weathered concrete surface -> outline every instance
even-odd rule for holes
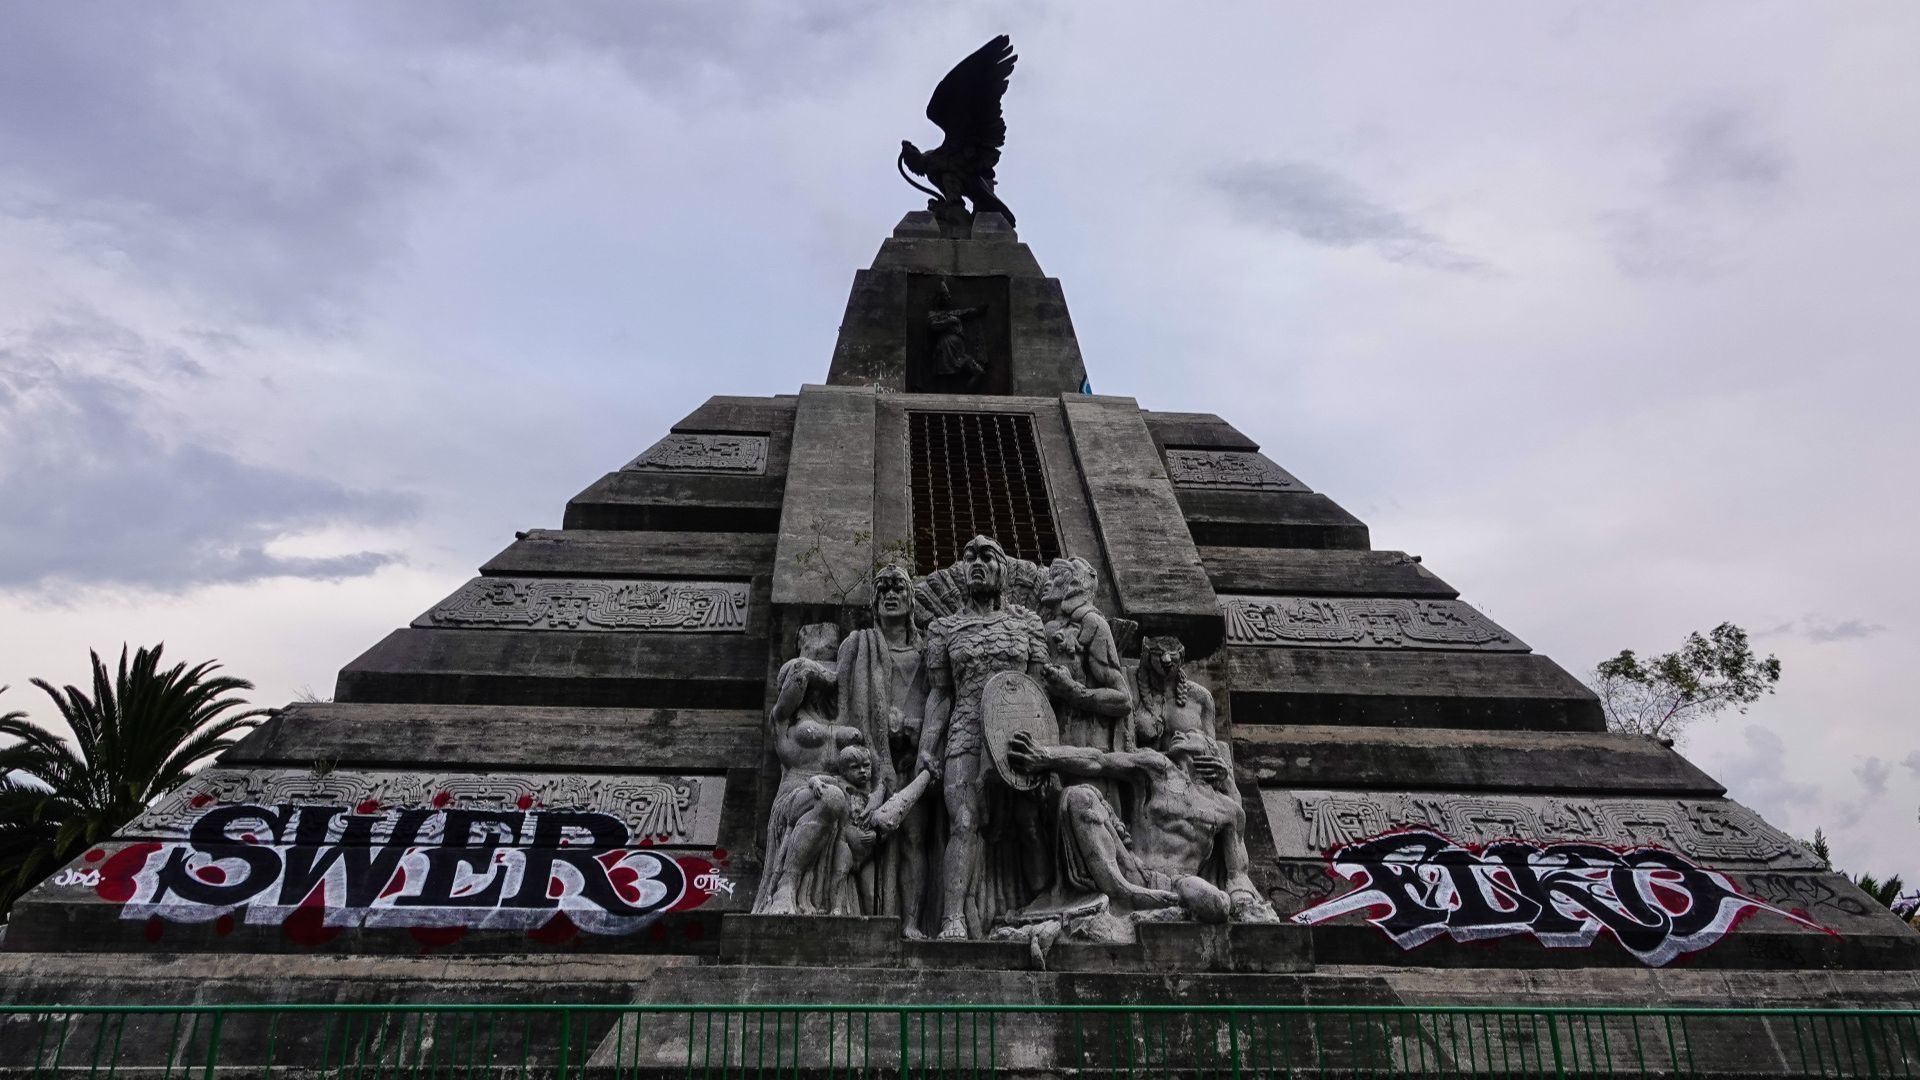
[[[341,702],[411,702],[415,703],[629,707],[757,708],[763,703],[768,641],[753,634],[593,634],[561,631],[464,630],[408,628],[393,633],[341,670],[334,697]]]
[[[1244,786],[1386,788],[1426,787],[1444,790],[1495,790],[1549,793],[1633,793],[1716,797],[1726,789],[1670,748],[1638,736],[1604,733],[1551,733],[1366,727],[1266,726],[1242,722],[1233,732],[1234,759]]]
[[[1224,449],[1256,452],[1260,446],[1217,415],[1209,413],[1142,411],[1145,422],[1158,448]]]
[[[1301,548],[1248,547],[1203,545],[1197,549],[1217,593],[1453,599],[1460,593],[1405,552],[1361,550],[1321,550]]]
[[[1187,487],[1174,489],[1194,540],[1199,545],[1293,548],[1364,549],[1371,545],[1367,526],[1324,495],[1309,493],[1229,490]]]
[[[735,710],[648,708],[629,709],[478,705],[306,703],[289,705],[219,758],[221,766],[313,766],[317,761],[339,766],[427,766],[454,763],[475,769],[543,767],[589,771],[648,771],[670,768],[699,770],[756,767],[761,756],[765,721],[758,708]]]
[[[1185,642],[1190,658],[1205,657],[1217,649],[1224,632],[1215,597],[1194,545],[1182,527],[1181,511],[1158,455],[1153,452],[1138,405],[1132,398],[1065,394],[1061,399],[1082,479],[1119,601],[1119,616],[1137,621],[1144,635],[1176,634]]]
[[[660,531],[551,530],[532,529],[480,568],[485,576],[623,577],[751,577],[771,574],[777,538],[772,534]]]
[[[874,555],[875,391],[864,387],[809,386],[802,389],[794,427],[794,439],[772,581],[772,599],[775,604],[865,607],[873,601],[871,574]]]
[[[697,473],[640,472],[625,470],[607,474],[569,501],[563,521],[566,529],[649,529],[724,532],[771,532],[777,529],[785,476],[777,475],[734,476]]]
[[[911,354],[924,346],[926,312],[933,281],[952,278],[957,301],[975,307],[984,296],[966,282],[996,280],[1005,299],[988,303],[982,317],[993,325],[972,327],[968,333],[993,356],[988,382],[1005,393],[1046,396],[1079,390],[1087,377],[1059,281],[1044,276],[1029,248],[1016,240],[1014,233],[975,222],[969,238],[943,237],[910,214],[882,245],[870,269],[856,272],[830,367],[828,383],[843,386],[879,386],[898,391],[909,389]],[[1005,356],[998,343],[1005,340]]]
[[[823,916],[787,916],[734,913],[722,918],[718,955],[723,963],[855,967],[889,967],[898,965],[904,941],[899,917]]]
[[[1225,708],[1236,724],[1374,725],[1416,727],[1527,729],[1549,731],[1603,731],[1605,726],[1598,700],[1591,690],[1546,657],[1535,654],[1477,654],[1379,650],[1231,647],[1222,650],[1206,667],[1230,687]]]

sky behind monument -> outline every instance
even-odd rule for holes
[[[891,167],[899,140],[938,141],[919,110],[946,67],[996,32],[1011,32],[1018,51],[1001,188],[1047,272],[1062,278],[1095,388],[1159,409],[1218,412],[1371,525],[1376,547],[1411,550],[1499,621],[1576,672],[1624,646],[1657,651],[1728,618],[1786,664],[1780,694],[1698,732],[1687,749],[1740,799],[1800,835],[1824,825],[1848,870],[1919,871],[1920,752],[1909,681],[1920,589],[1900,565],[1916,525],[1913,342],[1920,339],[1920,84],[1909,70],[1920,10],[1909,4],[1741,3],[1457,5],[1211,5],[1171,18],[1162,5],[360,3],[192,7],[8,5],[0,62],[0,676],[0,706],[52,718],[29,676],[80,682],[87,650],[164,640],[179,659],[218,657],[277,705],[307,686],[326,696],[339,666],[452,590],[522,528],[557,526],[566,498],[640,451],[710,393],[783,394],[824,376],[850,280],[901,214],[922,204]]]

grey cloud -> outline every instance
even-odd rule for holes
[[[1788,160],[1784,150],[1764,139],[1751,115],[1741,110],[1723,107],[1705,111],[1683,122],[1673,136],[1666,155],[1665,187],[1671,192],[1684,195],[1727,190],[1761,191],[1777,187],[1787,174]]]
[[[1799,637],[1816,644],[1823,644],[1866,639],[1884,633],[1889,627],[1859,618],[1838,619],[1819,615],[1810,615],[1763,630],[1758,636],[1790,636]]]
[[[1791,817],[1795,811],[1814,807],[1822,797],[1816,786],[1791,779],[1791,775],[1800,770],[1788,768],[1786,745],[1777,733],[1761,726],[1749,724],[1743,732],[1744,747],[1722,769],[1721,779],[1735,798],[1754,806],[1768,816]]]
[[[1885,793],[1890,776],[1891,766],[1883,759],[1873,755],[1854,769],[1853,774],[1863,790],[1869,798],[1876,798]]]
[[[1217,170],[1208,177],[1209,184],[1225,199],[1237,218],[1246,223],[1290,233],[1312,243],[1338,248],[1368,247],[1390,260],[1457,272],[1484,271],[1485,263],[1458,251],[1399,212],[1376,203],[1351,181],[1318,165],[1296,162],[1245,162]]]
[[[1920,751],[1912,751],[1901,762],[1902,766],[1915,775],[1920,777]]]
[[[0,424],[4,424],[5,467],[0,480],[0,586],[51,589],[70,581],[175,590],[196,585],[283,576],[335,580],[369,573],[397,559],[392,554],[364,551],[329,557],[289,557],[270,553],[266,545],[289,530],[335,523],[370,525],[399,521],[412,511],[412,500],[394,492],[351,491],[324,479],[249,463],[225,452],[192,443],[169,443],[142,425],[146,402],[126,384],[91,375],[70,375],[51,365],[24,360],[18,352],[0,352]],[[235,419],[250,424],[272,423],[269,416]]]

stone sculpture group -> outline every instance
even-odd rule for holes
[[[767,827],[766,864],[753,910],[758,914],[896,916],[912,938],[1130,941],[1140,920],[1278,921],[1248,877],[1244,813],[1226,745],[1216,737],[1212,696],[1183,673],[1184,651],[1177,638],[1149,638],[1136,669],[1124,666],[1112,627],[1093,602],[1095,571],[1081,558],[1058,558],[1043,572],[981,535],[937,584],[890,565],[876,572],[872,625],[841,638],[837,624],[803,626],[798,657],[781,666],[770,726],[782,772]],[[1010,577],[1034,584],[1036,611],[1008,599]]]

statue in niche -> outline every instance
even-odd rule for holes
[[[1014,226],[1015,214],[997,198],[995,171],[1007,133],[1001,106],[1016,60],[1007,35],[999,35],[954,66],[935,88],[926,108],[926,118],[942,129],[945,137],[936,149],[924,152],[904,139],[896,166],[907,183],[932,197],[927,207],[944,221],[970,221],[964,199],[972,202],[974,211],[1000,212]],[[933,188],[914,181],[913,174],[931,180]]]
[[[1049,662],[1044,670],[1046,688],[1056,708],[1062,743],[1103,751],[1131,750],[1134,746],[1133,695],[1108,621],[1092,602],[1091,594],[1097,583],[1095,570],[1087,560],[1071,556],[1053,560],[1040,598],[1049,646]],[[1096,782],[1121,812],[1127,813],[1114,784],[1104,780]]]
[[[1165,752],[1172,738],[1182,732],[1192,731],[1216,740],[1216,708],[1213,696],[1208,688],[1187,678],[1184,671],[1185,652],[1183,643],[1177,636],[1149,637],[1142,645],[1141,660],[1133,675],[1135,695],[1132,723],[1137,744]]]
[[[919,758],[925,770],[942,773],[950,827],[943,859],[941,939],[982,938],[999,914],[1017,907],[1050,881],[1050,848],[1042,838],[1039,801],[1002,783],[985,755],[981,696],[989,677],[1001,672],[1020,672],[1044,687],[1049,656],[1044,625],[1033,611],[1004,602],[1008,557],[999,542],[978,535],[966,544],[959,567],[968,592],[962,609],[936,618],[928,627],[925,665],[929,694]]]
[[[1249,875],[1245,842],[1246,816],[1232,772],[1216,741],[1196,731],[1183,731],[1168,739],[1165,752],[1148,748],[1111,753],[1071,746],[1044,747],[1023,733],[1014,737],[1008,750],[1022,768],[1071,777],[1126,780],[1143,794],[1130,831],[1104,794],[1090,784],[1076,783],[1064,789],[1058,823],[1058,876],[1052,891],[1008,917],[1002,935],[1031,940],[1069,935],[1097,941],[1130,942],[1133,922],[1185,918],[1207,923],[1279,921],[1277,915],[1256,890]],[[1219,880],[1208,878],[1209,864],[1220,866]]]
[[[904,568],[892,564],[881,567],[874,576],[873,627],[852,632],[840,645],[837,670],[841,725],[860,730],[873,751],[873,787],[890,794],[902,788],[902,779],[929,775],[920,753],[928,688],[924,668],[924,638],[913,618],[912,580]],[[864,914],[901,916],[907,937],[924,938],[925,887],[932,801],[916,800],[898,824],[898,833],[881,846],[864,871],[862,890],[872,898]]]
[[[982,306],[956,307],[948,282],[943,279],[937,287],[934,299],[927,312],[927,322],[932,341],[935,371],[943,378],[960,380],[969,389],[982,382],[986,373],[986,362],[972,348],[967,336],[966,319],[980,317],[987,310]]]

